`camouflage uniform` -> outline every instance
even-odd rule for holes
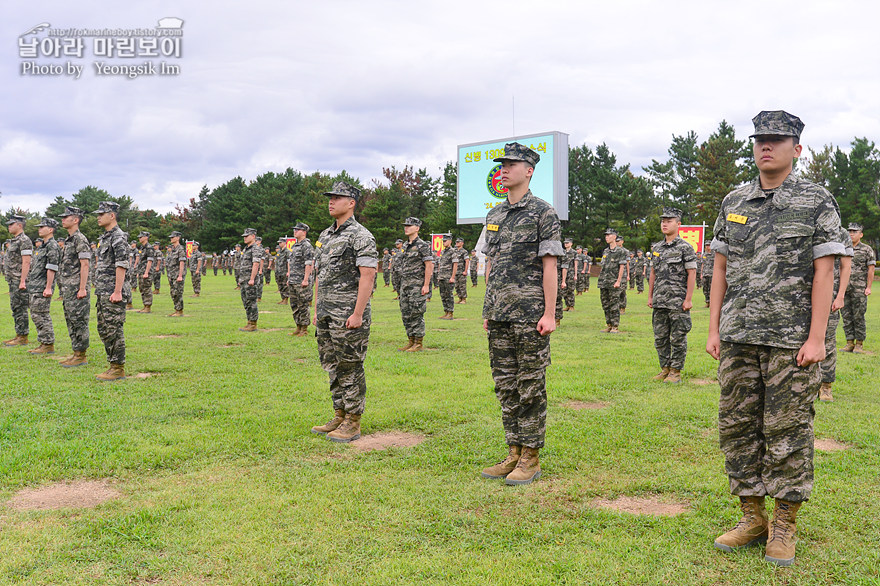
[[[461,300],[466,299],[468,294],[467,289],[467,276],[466,272],[469,255],[467,249],[463,247],[459,249],[456,246],[453,250],[454,259],[453,262],[457,263],[457,271],[455,284],[455,295]]]
[[[314,266],[315,248],[307,237],[302,240],[296,243],[290,251],[288,259],[290,273],[289,277],[284,276],[288,283],[288,293],[290,297],[290,305],[295,323],[299,326],[308,326],[310,322],[309,307],[312,301],[313,289],[310,282],[306,287],[301,286],[305,276],[306,266]]]
[[[777,189],[762,191],[758,179],[726,195],[715,224],[712,250],[727,257],[726,279],[728,286],[720,312],[720,360],[718,378],[722,390],[719,405],[719,435],[732,494],[740,496],[770,496],[784,501],[801,502],[809,497],[813,484],[813,403],[820,385],[820,364],[798,367],[795,360],[799,350],[809,336],[814,258],[845,254],[840,223],[832,196],[823,188],[790,174]]]
[[[866,324],[865,317],[868,299],[865,293],[868,283],[868,274],[871,266],[876,265],[876,258],[873,249],[862,241],[857,245],[853,246],[852,272],[850,282],[845,294],[845,304],[842,310],[843,327],[847,340],[866,340]]]
[[[140,251],[137,247],[136,243],[132,242],[129,246],[129,269],[126,276],[129,281],[132,291],[137,290],[138,286],[138,274],[132,269],[138,265],[139,261],[139,255]],[[123,232],[127,239],[128,234]]]
[[[840,319],[840,310],[830,312],[826,331],[825,342],[826,358],[820,363],[821,379],[821,383],[834,383],[836,379],[837,351],[836,342],[836,334]],[[838,295],[840,286],[840,273],[841,261],[839,256],[834,263],[834,283],[832,295],[832,300]],[[842,241],[847,242],[845,255],[850,257],[854,254],[852,244],[848,232],[843,234]]]
[[[592,263],[592,258],[588,252],[584,253],[583,263],[579,276],[579,289],[581,286],[583,291],[589,291],[590,287],[590,274]]]
[[[29,297],[27,289],[19,289],[20,281],[22,274],[22,257],[29,256],[33,264],[33,255],[34,249],[31,239],[23,232],[17,236],[7,241],[8,247],[6,261],[6,276],[9,286],[11,312],[14,320],[16,336],[29,336],[29,324],[28,313]]]
[[[181,270],[180,265],[181,261],[186,262],[186,254],[183,245],[179,244],[172,246],[167,263],[167,273],[169,281],[169,288],[175,311],[183,311],[183,296],[186,272],[186,264]],[[178,281],[178,277],[182,278]]]
[[[288,272],[290,252],[287,248],[286,243],[282,243],[276,256],[275,264],[276,282],[282,302],[290,297],[290,288],[288,280]]]
[[[246,246],[242,252],[239,261],[239,269],[238,284],[240,287],[240,295],[246,314],[246,319],[250,322],[257,322],[259,313],[257,304],[258,294],[258,284],[260,277],[259,270],[255,276],[253,285],[249,284],[254,264],[260,265],[262,253],[262,249],[260,245],[255,242],[250,245]]]
[[[118,302],[110,302],[110,296],[114,293],[117,267],[130,271],[129,256],[126,234],[116,225],[113,229],[106,231],[100,236],[97,252],[97,264],[95,276],[97,329],[104,346],[109,363],[124,365],[126,357],[126,348],[124,334],[124,325],[126,317],[125,305],[131,302],[132,297],[130,280],[125,277],[122,289],[122,300]]]
[[[619,291],[620,303],[620,310],[623,311],[627,308],[627,288],[630,278],[630,251],[622,246],[618,247],[623,249],[625,269],[622,277]]]
[[[444,311],[450,313],[454,312],[454,289],[455,285],[448,282],[452,276],[452,266],[455,261],[456,255],[452,246],[447,246],[443,251],[437,262],[436,269],[442,304]]]
[[[389,252],[385,252],[381,260],[382,266],[382,273],[383,279],[385,286],[389,286],[391,277],[390,268],[392,256]]]
[[[636,290],[641,294],[644,290],[644,283],[646,271],[646,257],[637,255],[633,260],[633,270],[634,272],[632,276],[636,286]]]
[[[27,283],[27,288],[29,295],[29,306],[32,320],[37,330],[39,344],[53,345],[55,340],[53,325],[50,312],[51,297],[44,297],[43,293],[47,285],[48,271],[58,272],[61,258],[61,251],[54,237],[49,237],[44,242],[43,246],[35,251],[28,276]]]
[[[157,294],[158,293],[161,285],[161,281],[165,260],[166,260],[161,251],[154,246],[153,249],[153,265],[151,269],[151,277],[153,288]]]
[[[540,449],[544,444],[547,403],[545,372],[550,363],[550,338],[539,334],[536,327],[544,312],[543,268],[542,257],[547,255],[562,257],[561,228],[555,209],[528,191],[518,203],[512,205],[505,199],[488,213],[485,252],[491,263],[482,317],[488,322],[490,360],[496,395],[501,405],[506,444]]]
[[[397,267],[394,261],[395,257],[400,253],[400,249],[396,248],[390,253],[392,254],[391,271],[391,277],[392,287],[395,292],[399,295],[400,289],[400,275]]]
[[[600,291],[600,300],[607,324],[613,327],[619,327],[620,319],[620,292],[613,287],[618,277],[620,266],[626,264],[625,248],[618,246],[613,249],[607,247],[602,255],[600,272],[597,280]],[[621,278],[620,289],[625,289]]]
[[[469,273],[472,285],[477,286],[478,278],[479,260],[476,254],[472,253],[469,258],[470,263],[469,268]]]
[[[421,291],[425,281],[425,269],[426,263],[435,261],[430,245],[420,238],[416,237],[412,242],[405,242],[397,260],[400,264],[401,283],[400,300],[400,307],[403,324],[409,338],[423,338],[425,334],[425,323],[424,316],[427,305],[426,300],[428,295],[422,295]],[[462,276],[462,281],[466,282],[466,277]]]
[[[235,250],[231,253],[232,261],[232,266],[234,274],[236,284],[240,283],[241,261],[241,256],[242,254],[241,250]]]
[[[143,305],[146,307],[151,306],[153,302],[152,273],[153,267],[157,264],[156,253],[148,243],[140,248],[138,256],[138,262],[134,270],[137,279],[139,283],[139,289],[142,299]],[[147,266],[148,262],[152,262],[148,276],[144,278],[144,273],[147,272]]]
[[[363,365],[368,345],[371,321],[371,310],[369,300],[364,310],[362,325],[356,329],[347,329],[345,323],[354,311],[357,299],[360,276],[359,267],[377,268],[378,258],[374,236],[351,216],[338,229],[334,223],[322,232],[316,244],[315,269],[317,285],[316,318],[316,336],[321,364],[328,374],[334,410],[341,410],[348,414],[360,415],[364,412],[367,387]]]
[[[60,266],[60,287],[65,318],[72,346],[73,352],[85,352],[89,346],[89,337],[90,293],[87,285],[85,298],[80,299],[76,297],[80,287],[81,267],[80,261],[84,259],[91,260],[91,251],[87,240],[79,230],[66,238]]]
[[[702,275],[702,288],[707,304],[710,302],[712,278],[714,267],[714,258],[715,252],[710,249],[710,251],[702,255],[702,263],[701,267]]]
[[[696,271],[697,257],[693,247],[681,238],[677,237],[669,243],[665,239],[653,245],[651,251],[653,263],[654,283],[651,300],[653,309],[652,320],[655,342],[661,368],[669,368],[679,371],[683,369],[687,351],[687,335],[692,326],[690,312],[682,308],[687,296],[688,270]]]
[[[201,285],[201,276],[202,278],[201,268],[199,265],[199,261],[203,261],[203,253],[196,248],[194,248],[188,261],[192,282],[193,293],[196,295],[200,295]]]
[[[572,247],[565,252],[564,262],[567,269],[566,286],[563,297],[565,302],[566,307],[574,308],[575,304],[576,285],[577,253]]]

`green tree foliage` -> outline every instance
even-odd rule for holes
[[[845,225],[851,222],[860,222],[864,227],[865,238],[876,245],[880,237],[880,153],[874,143],[865,138],[855,138],[851,144],[851,149],[848,154],[838,148],[834,151],[833,162],[833,173],[829,180],[829,189],[836,197],[840,207],[842,220]]]
[[[734,188],[750,179],[754,168],[752,152],[746,141],[736,139],[734,128],[723,119],[717,130],[700,146],[696,171],[697,189],[692,198],[691,218],[694,223],[706,223],[711,229],[718,215],[723,198]]]
[[[682,210],[687,222],[693,215],[695,203],[692,196],[697,193],[699,185],[697,177],[697,170],[699,163],[698,137],[694,131],[689,131],[686,135],[682,136],[673,135],[672,142],[668,150],[669,159],[663,163],[654,160],[644,170],[658,197],[667,205],[674,205]]]
[[[819,151],[815,151],[808,147],[809,155],[801,157],[798,165],[800,169],[799,173],[801,177],[809,181],[813,182],[826,188],[830,188],[830,182],[834,174],[834,154],[833,145],[826,145]]]

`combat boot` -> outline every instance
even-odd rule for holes
[[[740,505],[743,515],[734,528],[720,536],[714,541],[714,547],[726,552],[732,552],[738,549],[766,541],[768,534],[768,517],[765,505],[765,496],[749,496],[740,498]]]
[[[609,333],[616,334],[620,333],[618,326],[612,326],[610,330],[609,329]]]
[[[248,320],[247,324],[244,328],[239,328],[239,331],[248,332],[252,332],[257,331],[257,322],[255,321]]]
[[[103,373],[96,375],[96,379],[103,381],[111,381],[123,379],[126,377],[123,364],[111,363],[109,369]]]
[[[662,381],[667,377],[670,372],[670,368],[668,367],[663,367],[660,373],[659,373],[653,377],[652,376],[652,380],[658,381]]]
[[[295,334],[296,337],[303,337],[308,335],[308,328],[307,324],[302,326],[298,326],[298,330]]]
[[[770,524],[765,555],[765,561],[771,562],[779,566],[786,567],[794,564],[796,544],[796,514],[802,503],[793,502],[776,499],[773,517]]]
[[[147,313],[151,313],[151,306],[149,305],[145,305],[142,309],[137,311],[137,313],[142,313],[146,314]]]
[[[447,320],[452,320],[453,318],[453,312],[450,312],[446,311],[443,316],[442,316],[438,319]]]
[[[160,294],[160,290],[159,289],[155,289],[153,292],[154,295],[158,295]]]
[[[823,382],[820,387],[819,394],[819,400],[823,402],[833,402],[832,389],[832,384],[830,383]]]
[[[483,478],[496,479],[500,479],[505,477],[515,469],[519,461],[522,451],[522,447],[517,445],[510,445],[508,456],[503,460],[495,465],[482,470],[481,475]]]
[[[398,349],[400,351],[407,351],[411,348],[412,348],[415,342],[415,341],[414,337],[409,337],[408,340],[407,344],[403,346]]]
[[[663,381],[664,383],[677,384],[681,383],[681,371],[678,369],[674,369],[670,368],[667,376]]]
[[[606,324],[606,327],[603,329],[599,331],[602,333],[610,333],[612,327],[610,324]]]
[[[341,409],[337,409],[333,418],[332,418],[323,425],[319,426],[315,426],[311,428],[310,432],[317,434],[325,435],[330,432],[336,430],[341,424],[345,418],[345,412]]]
[[[75,351],[71,357],[66,360],[61,362],[60,365],[65,368],[81,366],[82,365],[87,364],[86,352],[77,352]]]
[[[561,320],[559,319],[555,319],[555,325],[556,327],[560,326],[561,322]]]
[[[347,413],[343,421],[338,428],[331,432],[327,433],[327,438],[334,442],[341,443],[346,443],[357,440],[361,437],[360,426],[361,415]]]
[[[278,302],[276,304],[283,305],[287,303],[287,300],[285,299],[283,299]]]
[[[3,345],[10,347],[19,346],[28,344],[28,335],[22,336],[17,335],[12,339],[5,341]]]
[[[132,303],[127,303],[126,306],[126,311],[133,310],[134,308]]]
[[[863,348],[863,341],[861,340],[855,340],[854,343],[854,347],[852,351],[852,352],[861,354],[865,354],[869,353]]]
[[[34,349],[28,350],[28,353],[33,355],[46,354],[54,354],[54,344],[46,344],[40,343],[40,345]]]
[[[419,337],[415,337],[417,338],[413,338],[413,344],[410,348],[405,351],[409,352],[419,352],[423,350],[423,338]]]
[[[855,341],[853,340],[847,340],[846,346],[845,347],[841,349],[841,351],[846,352],[853,352],[855,347]]]
[[[518,463],[512,472],[506,476],[504,483],[507,485],[521,485],[528,484],[540,478],[541,472],[539,460],[539,450],[535,448],[523,447]]]

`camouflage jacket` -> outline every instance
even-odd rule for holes
[[[411,242],[405,242],[401,254],[397,257],[400,264],[401,285],[404,286],[408,285],[421,287],[424,283],[426,262],[434,262],[434,257],[431,250],[431,246],[425,241],[417,237]]]
[[[392,274],[397,274],[399,263],[395,262],[398,254],[402,251],[396,248],[390,252],[391,258],[390,262]]]
[[[654,277],[653,294],[651,298],[653,308],[664,309],[681,310],[686,298],[688,277],[688,270],[696,270],[697,262],[697,256],[692,246],[678,236],[670,242],[663,240],[653,245],[650,253],[654,262],[653,267]]]
[[[329,317],[334,321],[343,323],[353,312],[357,299],[360,276],[359,267],[376,268],[378,264],[375,237],[352,216],[337,228],[335,222],[321,233],[316,244],[315,269],[317,285],[316,315],[319,320]],[[370,324],[370,305],[368,300],[363,316],[364,324]]]
[[[199,261],[201,260],[203,261],[203,253],[197,250],[193,250],[188,260],[188,267],[190,271],[197,271],[199,268]]]
[[[564,253],[561,241],[561,226],[555,209],[548,203],[536,197],[529,190],[519,202],[511,204],[506,199],[489,211],[486,220],[486,238],[484,250],[491,263],[483,309],[483,318],[488,320],[527,323],[537,323],[545,311],[543,280],[543,256],[562,257]]]
[[[178,244],[177,246],[173,246],[167,260],[167,272],[169,279],[175,280],[179,276],[186,277],[186,264],[181,272],[180,268],[180,262],[182,261],[186,263],[186,254],[183,245]]]
[[[848,292],[859,291],[863,294],[868,284],[867,280],[870,267],[876,265],[875,251],[862,240],[859,244],[852,247],[853,256],[852,265],[852,271],[849,285],[847,289]]]
[[[614,283],[617,282],[620,266],[627,264],[626,255],[627,253],[623,247],[618,246],[613,249],[609,247],[604,250],[602,255],[600,272],[598,276],[598,286],[601,288],[613,288]],[[624,276],[621,280],[620,286],[623,286],[625,279],[625,269]]]
[[[164,265],[165,259],[160,250],[153,249],[153,264],[151,268],[151,274],[155,275],[162,272]]]
[[[385,253],[382,258],[381,261],[383,271],[389,271],[392,257],[393,256],[389,253]]]
[[[239,250],[235,250],[231,253],[232,261],[232,265],[231,265],[234,270],[240,270],[240,264],[242,252]]]
[[[49,270],[58,272],[61,259],[61,250],[57,242],[54,237],[46,240],[41,247],[34,251],[34,256],[31,263],[27,281],[27,288],[29,293],[34,294],[41,294],[46,288]]]
[[[645,272],[646,260],[646,256],[641,256],[636,255],[633,259],[631,267],[632,272],[632,276],[646,273]]]
[[[436,269],[438,279],[444,279],[448,281],[452,276],[452,263],[453,265],[455,255],[453,246],[444,249],[441,255],[437,260]]]
[[[477,255],[473,254],[469,257],[470,264],[469,267],[469,272],[472,276],[478,274],[479,262]]]
[[[65,240],[65,246],[61,257],[59,283],[62,288],[79,288],[81,272],[81,265],[80,261],[84,259],[91,261],[92,253],[88,241],[80,231],[77,231],[73,234],[68,236]]]
[[[8,246],[5,269],[7,280],[14,285],[17,285],[22,275],[22,257],[27,256],[33,257],[34,249],[31,239],[23,232],[17,236],[8,240]]]
[[[287,248],[286,244],[284,244],[277,253],[275,263],[275,270],[278,275],[287,275],[289,264],[290,252]]]
[[[254,264],[259,265],[262,257],[262,248],[255,243],[245,247],[242,252],[239,261],[239,268],[240,272],[238,278],[238,284],[247,284],[250,280]]]
[[[711,278],[713,273],[714,267],[714,263],[715,251],[711,250],[702,255],[700,268],[701,272],[703,278]]]
[[[720,337],[722,341],[796,349],[803,345],[809,334],[814,259],[830,255],[844,255],[846,251],[835,201],[829,192],[822,187],[789,174],[780,187],[763,192],[758,179],[733,191],[724,198],[719,215],[715,223],[711,249],[727,258],[726,279],[728,285],[721,309],[720,324]]]
[[[130,250],[127,244],[125,233],[116,225],[113,229],[103,232],[100,237],[96,254],[95,291],[97,295],[109,296],[114,292],[116,280],[116,268],[123,268],[127,271],[130,270],[129,259]],[[123,279],[122,295],[123,301],[127,302],[131,301],[131,286],[129,278]]]
[[[456,277],[464,275],[467,265],[469,254],[467,249],[454,247],[453,250],[453,255],[452,262],[457,263],[456,272]]]
[[[290,271],[288,282],[292,284],[301,284],[305,276],[305,267],[314,265],[315,253],[315,248],[309,240],[305,237],[301,242],[297,242],[290,251],[287,263]]]
[[[156,254],[152,247],[148,245],[140,248],[138,255],[138,262],[135,269],[137,277],[141,278],[146,270],[148,261],[152,261],[150,272],[151,274],[153,268],[156,264]]]

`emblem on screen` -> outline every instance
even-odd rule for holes
[[[487,177],[487,189],[492,196],[498,199],[505,199],[508,192],[508,189],[501,184],[501,171],[502,165],[498,164],[491,169]]]

